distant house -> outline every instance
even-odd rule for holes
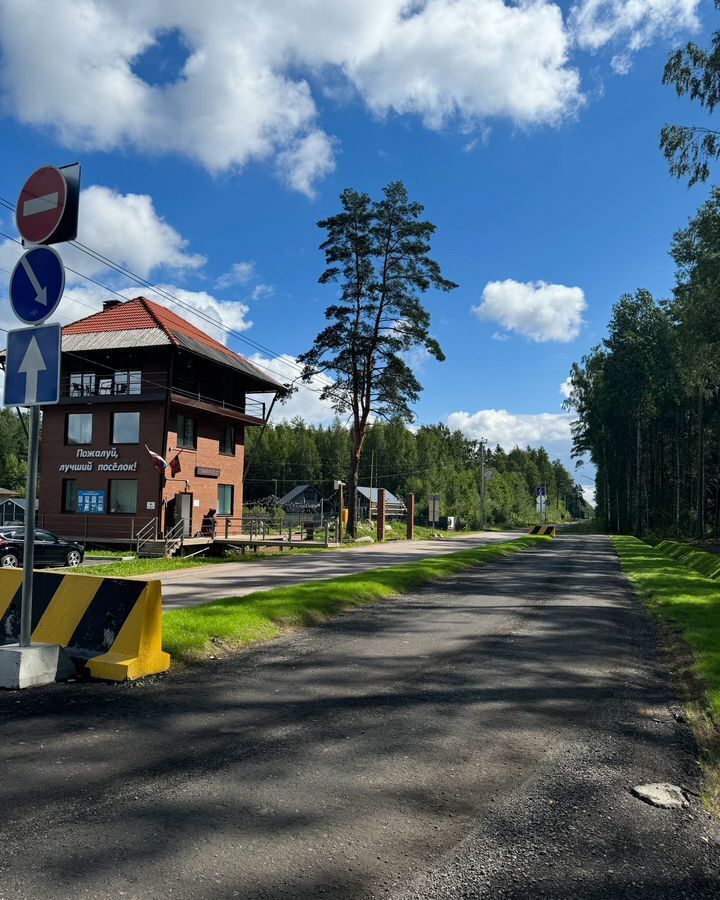
[[[377,508],[378,488],[373,488],[360,486],[358,489],[358,518],[363,519],[376,518],[377,514]],[[389,491],[385,489],[385,504],[386,518],[403,518],[406,514],[406,509],[405,504]]]
[[[290,513],[307,511],[309,509],[319,508],[323,498],[319,491],[311,485],[298,485],[279,499],[278,504],[285,512]]]
[[[14,498],[0,499],[0,525],[15,524],[20,524],[25,522],[26,500],[23,498],[12,497]],[[40,502],[36,501],[36,513]]]

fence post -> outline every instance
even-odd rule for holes
[[[324,544],[326,548],[329,546],[329,521],[325,521],[324,527],[325,533],[325,535]]]
[[[229,520],[227,517],[225,520],[225,537],[227,540],[229,533]]]
[[[406,499],[407,515],[407,529],[406,534],[408,540],[413,540],[414,536],[414,523],[415,501],[414,494],[408,494]]]

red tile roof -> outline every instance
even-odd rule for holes
[[[243,356],[235,353],[186,320],[164,306],[142,296],[122,302],[63,327],[63,335],[85,334],[143,329],[160,329],[174,345],[188,347],[183,337],[208,349],[216,359],[218,354],[227,357],[229,364],[239,364],[250,373],[271,384],[275,383],[281,386],[272,376],[259,369]]]

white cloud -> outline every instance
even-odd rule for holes
[[[680,31],[697,30],[700,26],[697,13],[701,0],[582,0],[571,9],[570,25],[580,46],[586,49],[596,50],[611,42],[623,40],[629,51],[636,51],[652,42],[655,38],[671,36]]]
[[[331,140],[322,130],[316,129],[281,152],[277,158],[278,169],[283,179],[291,188],[312,198],[315,194],[314,186],[316,182],[334,170],[335,166]]]
[[[217,289],[225,289],[231,286],[245,284],[254,279],[256,275],[255,268],[255,263],[251,261],[236,262],[231,266],[230,270],[219,277],[216,282]]]
[[[275,405],[271,418],[273,422],[290,420],[300,416],[308,425],[327,424],[333,421],[337,415],[329,402],[320,400],[319,392],[331,382],[325,375],[316,376],[307,386],[299,382],[300,368],[295,357],[286,354],[274,359],[269,359],[260,354],[254,354],[248,358],[283,383],[298,383],[298,390],[286,401]],[[259,395],[263,399],[268,399]]]
[[[503,281],[488,282],[483,291],[481,304],[472,308],[473,313],[482,319],[493,321],[508,330],[517,332],[536,342],[556,341],[569,342],[579,335],[582,324],[582,312],[587,306],[582,288],[547,283],[540,281],[523,283],[507,279]]]
[[[261,283],[254,287],[251,294],[251,299],[254,301],[258,301],[274,295],[275,288],[271,285]]]
[[[447,416],[447,425],[453,430],[459,430],[467,437],[473,439],[486,438],[493,445],[497,443],[507,450],[515,446],[535,445],[536,446],[562,442],[566,445],[570,440],[570,423],[573,417],[566,413],[513,414],[506,410],[486,409],[472,414],[462,411],[454,412]]]
[[[315,0],[311,3],[283,0],[268,3],[216,0],[212,3],[93,0],[4,0],[0,5],[0,87],[3,110],[24,123],[52,130],[62,143],[77,150],[134,149],[153,154],[176,153],[194,160],[213,172],[237,169],[253,161],[271,162],[289,187],[312,196],[317,181],[333,169],[333,139],[318,125],[319,111],[308,80],[343,104],[358,96],[374,114],[417,115],[428,128],[437,129],[456,119],[461,131],[490,117],[506,118],[519,125],[556,124],[582,104],[578,71],[567,61],[572,39],[558,5],[547,0],[511,4],[498,0],[365,0]],[[163,53],[163,34],[174,31],[189,53],[175,81],[158,85],[141,77],[143,53],[152,47]]]
[[[198,269],[206,263],[205,256],[187,252],[188,242],[156,212],[152,198],[145,194],[121,194],[107,187],[95,185],[81,192],[78,241],[105,256],[127,267],[145,279],[157,268],[176,270]],[[107,268],[105,264],[97,261],[67,245],[59,245],[59,250],[69,264],[87,274],[93,275]]]
[[[496,331],[491,335],[491,339],[498,342],[505,342],[510,339],[510,336],[506,333]]]
[[[150,196],[133,194],[123,195],[103,186],[93,186],[82,192],[79,241],[104,256],[130,269],[146,280],[158,270],[173,273],[186,270],[194,271],[206,264],[203,255],[188,252],[188,241],[158,215]],[[239,299],[219,299],[206,291],[192,291],[169,281],[157,287],[175,297],[179,303],[147,287],[128,284],[129,279],[120,275],[105,263],[66,243],[56,246],[66,264],[66,291],[58,311],[57,320],[65,324],[98,311],[113,294],[76,273],[99,279],[127,299],[142,295],[171,308],[221,342],[228,343],[227,329],[245,331],[251,327],[248,305]],[[21,255],[22,247],[7,239],[0,244],[0,283],[4,288],[8,282],[8,275]],[[233,269],[238,282],[255,276],[253,263],[238,263]],[[0,313],[0,327],[17,327],[8,304],[3,304],[4,313]],[[268,286],[256,285],[257,297],[272,289]],[[218,326],[208,322],[203,316],[218,321]]]
[[[572,383],[571,376],[569,376],[560,384],[559,392],[565,399],[569,399],[572,393]]]
[[[616,74],[623,76],[629,73],[632,67],[632,60],[628,54],[620,54],[612,57],[611,62],[611,67]]]
[[[582,485],[582,491],[584,500],[591,505],[594,506],[596,501],[595,498],[596,489],[594,485]]]

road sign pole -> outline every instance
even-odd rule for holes
[[[23,574],[21,612],[20,647],[29,647],[31,643],[32,621],[32,600],[36,493],[39,447],[39,406],[31,406],[30,411],[28,454],[28,468],[26,488],[26,502],[23,559]]]

